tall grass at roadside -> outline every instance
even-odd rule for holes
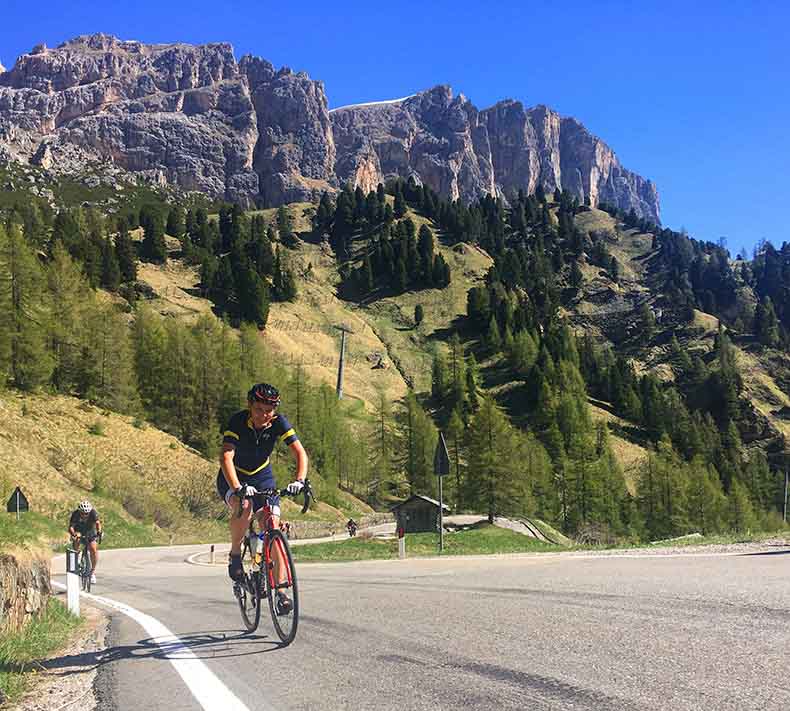
[[[0,635],[0,689],[8,700],[12,702],[27,690],[33,683],[36,673],[36,661],[44,659],[65,646],[83,624],[82,620],[70,614],[65,606],[51,597],[44,611],[20,631]]]

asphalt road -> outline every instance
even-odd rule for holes
[[[98,665],[97,688],[101,710],[223,711],[305,709],[594,709],[598,711],[639,709],[782,710],[790,709],[790,549],[779,547],[739,555],[589,556],[562,554],[299,565],[302,614],[297,640],[288,648],[279,648],[268,616],[254,635],[241,634],[242,625],[223,566],[189,565],[184,559],[205,547],[103,551],[96,594],[127,605],[148,616],[147,628],[120,612],[113,612],[108,650],[82,662]],[[152,618],[179,639],[152,634]],[[189,689],[199,689],[202,704]]]

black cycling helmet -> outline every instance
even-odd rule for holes
[[[275,387],[267,383],[258,383],[249,390],[247,396],[249,402],[261,402],[269,405],[278,406],[281,400],[279,392]]]

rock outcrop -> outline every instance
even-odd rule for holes
[[[259,139],[254,152],[253,166],[259,178],[261,203],[276,204],[308,198],[332,187],[335,156],[335,149],[325,91],[322,83],[310,79],[304,72],[296,73],[285,67],[276,72],[270,62],[246,55],[240,62],[240,69],[247,78],[259,128]]]
[[[658,198],[654,184],[622,168],[612,150],[574,119],[563,118],[543,105],[527,110],[517,101],[504,101],[481,112],[461,94],[454,96],[450,87],[440,86],[400,100],[329,109],[323,84],[286,67],[278,70],[261,58],[246,56],[237,62],[229,43],[196,46],[184,44],[147,45],[98,34],[75,38],[52,50],[41,44],[18,59],[11,71],[0,72],[0,159],[34,163],[47,170],[76,174],[101,168],[249,204],[272,205],[313,198],[350,180],[367,191],[386,178],[413,176],[446,197],[473,200],[486,192],[506,198],[520,189],[532,192],[540,182],[548,192],[561,186],[594,204],[604,201],[659,222]]]
[[[520,102],[507,100],[479,112],[462,94],[454,98],[449,87],[440,86],[426,92],[400,100],[342,107],[331,111],[338,156],[336,172],[340,183],[350,181],[365,188],[392,177],[415,178],[428,184],[444,196],[469,200],[487,192],[506,198],[522,189],[531,194],[540,183],[549,194],[557,187],[568,190],[593,206],[606,202],[660,223],[658,194],[653,183],[623,168],[611,149],[574,119],[562,117],[544,105],[526,110]]]
[[[440,86],[430,90],[401,100],[338,108],[331,112],[334,132],[338,153],[337,176],[341,183],[356,182],[366,189],[387,178],[412,176],[429,185],[442,195],[455,199],[473,200],[485,193],[497,193],[486,128],[480,124],[478,111],[462,94],[454,98],[450,87]]]
[[[19,556],[3,553],[0,557],[0,632],[10,632],[22,628],[31,617],[43,609],[51,592],[49,562],[43,558],[27,555]]]

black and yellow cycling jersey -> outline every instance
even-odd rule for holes
[[[288,446],[299,439],[286,417],[281,414],[275,415],[269,425],[259,430],[255,429],[248,410],[242,410],[231,417],[229,422],[223,433],[223,444],[229,444],[235,448],[234,463],[240,482],[246,484],[253,476],[259,484],[255,486],[265,488],[274,487],[274,480],[270,463],[270,457],[275,445],[279,440]]]

